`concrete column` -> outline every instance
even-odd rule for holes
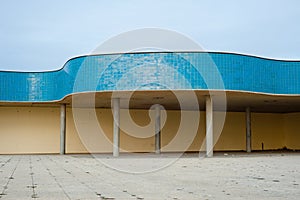
[[[207,96],[206,99],[206,156],[208,157],[212,157],[213,155],[213,101],[211,97],[212,96]]]
[[[119,155],[120,136],[120,130],[119,126],[120,122],[120,99],[118,98],[114,98],[116,99],[113,99],[113,133],[113,155],[114,157],[118,157]]]
[[[61,155],[65,154],[65,149],[66,143],[65,145],[66,141],[65,143],[66,137],[66,105],[64,104],[62,104],[60,108],[60,153]]]
[[[155,152],[156,154],[160,154],[161,150],[161,130],[160,132],[161,128],[161,112],[160,107],[157,103],[157,105],[155,105]]]
[[[251,112],[250,107],[247,107],[246,110],[246,150],[247,152],[251,152]]]

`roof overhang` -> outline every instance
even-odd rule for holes
[[[32,106],[47,107],[58,106],[63,103],[69,106],[87,108],[95,107],[98,108],[111,108],[111,98],[120,98],[121,108],[142,109],[149,109],[152,105],[157,104],[163,105],[166,110],[177,110],[181,109],[188,110],[193,110],[197,107],[201,110],[205,110],[205,100],[207,96],[211,96],[214,101],[214,106],[216,111],[222,111],[224,110],[236,112],[245,111],[246,107],[250,107],[252,112],[288,113],[293,112],[300,112],[300,95],[277,95],[236,91],[218,91],[196,90],[156,90],[158,91],[150,90],[146,91],[128,91],[88,92],[72,94],[59,101],[47,102],[0,102],[0,106]],[[195,106],[195,97],[197,101],[198,105],[199,106]]]

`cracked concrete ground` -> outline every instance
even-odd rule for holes
[[[0,199],[117,199],[215,199],[300,199],[300,153],[280,153],[254,153],[250,154],[240,153],[216,154],[215,158],[199,158],[197,154],[189,154],[185,155],[169,166],[154,172],[137,174],[122,172],[112,169],[90,155],[0,155]],[[152,155],[137,154],[138,156],[121,155],[117,160],[109,155],[100,155],[101,159],[114,161],[133,167],[137,162],[142,162],[145,166],[149,166],[162,160],[175,158],[170,154]]]

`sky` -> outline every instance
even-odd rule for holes
[[[88,54],[105,41],[121,33],[137,29],[151,27],[172,30],[187,36],[198,43],[204,50],[211,51],[233,52],[253,55],[270,58],[300,60],[300,0],[294,0],[173,0],[25,0],[0,0],[0,70],[25,71],[47,71],[61,68],[67,60],[73,57]]]

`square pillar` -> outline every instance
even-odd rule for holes
[[[251,151],[251,112],[250,107],[247,107],[246,110],[246,150],[249,154]]]
[[[113,155],[114,157],[118,157],[119,155],[120,137],[120,130],[119,126],[120,122],[120,100],[119,98],[115,98],[114,100],[113,98]]]
[[[161,114],[160,105],[156,104],[155,107],[155,152],[156,154],[160,154],[161,152]]]
[[[65,143],[66,137],[66,106],[67,105],[63,104],[60,107],[60,153],[61,155],[65,154],[65,150],[66,142]]]
[[[206,156],[209,157],[213,157],[213,103],[212,98],[211,96],[207,96],[206,99]]]

